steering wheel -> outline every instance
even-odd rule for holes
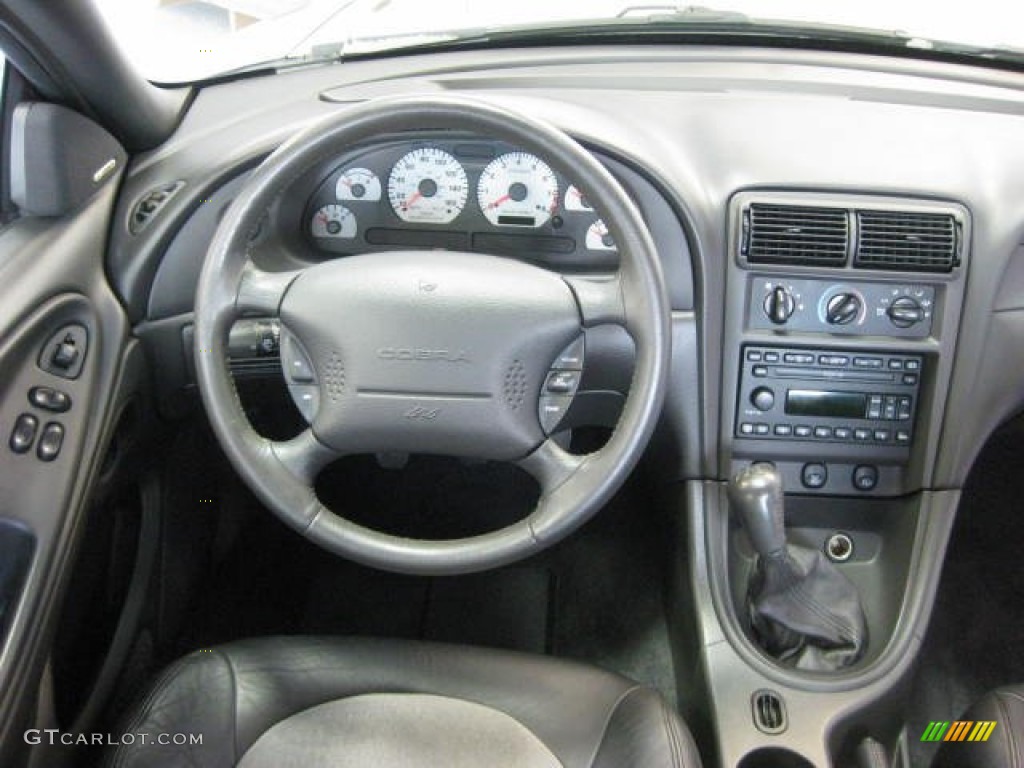
[[[209,248],[199,280],[195,307],[196,369],[200,393],[215,434],[236,470],[264,504],[294,529],[330,551],[380,569],[426,575],[466,573],[495,567],[526,557],[562,539],[592,516],[625,481],[649,439],[664,400],[670,351],[669,307],[656,249],[642,217],[624,189],[596,159],[562,131],[542,121],[480,100],[449,96],[380,98],[339,112],[299,132],[259,165],[222,219]],[[466,131],[507,142],[538,155],[584,190],[618,246],[620,269],[611,278],[570,278],[510,258],[436,250],[414,250],[349,256],[297,271],[271,272],[255,267],[248,252],[250,237],[272,202],[303,173],[350,148],[383,135],[426,130]],[[458,540],[422,540],[399,537],[358,525],[325,508],[313,487],[319,470],[343,455],[385,451],[425,453],[515,462],[536,478],[542,494],[530,515],[507,527]],[[632,337],[636,352],[634,373],[618,424],[604,447],[586,456],[571,455],[546,433],[537,408],[551,370],[571,365],[586,328],[605,323],[621,324]],[[228,334],[235,319],[253,315],[279,318],[282,329],[282,363],[304,369],[309,427],[290,441],[271,441],[257,434],[244,414],[227,363]]]

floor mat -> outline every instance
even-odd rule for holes
[[[1024,649],[1019,642],[1024,633],[1024,570],[1020,565],[1021,543],[1024,539],[1024,520],[1019,499],[1024,498],[1024,475],[1021,461],[1024,433],[1020,422],[998,432],[989,442],[967,481],[943,572],[934,613],[925,639],[912,692],[909,730],[913,768],[927,768],[938,746],[920,742],[919,737],[931,720],[956,720],[972,702],[991,689],[1009,683],[1024,682]]]
[[[592,521],[555,548],[515,565],[479,574],[431,579],[391,574],[364,567],[325,552],[289,530],[253,500],[241,536],[199,599],[179,648],[181,652],[255,634],[326,634],[400,637],[466,643],[544,653],[586,661],[656,687],[674,704],[676,692],[664,607],[665,537],[637,486],[625,489]],[[467,518],[472,529],[517,518],[533,503],[532,493],[508,467],[428,460],[412,463],[402,471],[380,469],[372,460],[350,463],[334,476],[330,493],[363,516],[371,516],[396,531],[415,532],[418,526],[436,536],[465,535]]]

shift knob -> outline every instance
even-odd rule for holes
[[[762,556],[770,556],[784,550],[786,546],[784,523],[784,501],[782,479],[780,474],[772,464],[761,462],[753,464],[739,472],[728,485],[728,495],[731,505],[738,510],[745,528],[757,553]]]

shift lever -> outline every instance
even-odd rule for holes
[[[738,512],[758,557],[748,585],[747,609],[753,634],[764,650],[781,661],[802,669],[833,672],[854,663],[863,655],[867,640],[866,622],[856,588],[819,550],[787,544],[784,526],[784,495],[781,475],[771,463],[753,463],[738,473],[727,488],[730,504]]]
[[[752,464],[737,474],[727,489],[730,502],[740,513],[745,528],[758,555],[765,557],[777,556],[785,550],[786,540],[784,525],[784,501],[782,479],[774,465],[764,462]]]

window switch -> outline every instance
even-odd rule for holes
[[[65,434],[63,426],[57,422],[50,422],[45,427],[40,438],[37,448],[37,455],[39,459],[45,462],[50,462],[55,460],[58,456],[60,452]]]
[[[72,368],[78,360],[79,351],[76,345],[73,337],[69,334],[56,348],[51,359],[54,366],[66,370]]]
[[[9,446],[14,453],[21,454],[27,453],[31,448],[35,440],[37,434],[39,423],[37,418],[33,414],[23,413],[18,418],[11,433],[9,441]]]

